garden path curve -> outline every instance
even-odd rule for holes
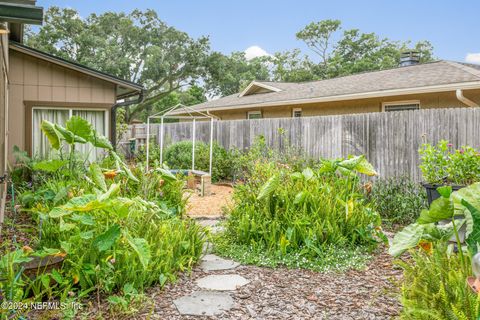
[[[393,267],[391,257],[383,251],[378,254],[365,270],[352,270],[343,274],[329,273],[320,273],[298,269],[274,269],[243,265],[233,261],[219,257],[208,252],[209,246],[204,249],[207,251],[200,264],[190,275],[183,275],[175,284],[169,284],[162,290],[153,288],[150,293],[155,305],[153,314],[149,312],[144,313],[151,319],[327,319],[331,320],[356,319],[393,319],[398,315],[401,306],[398,300],[398,287],[402,272]],[[217,220],[210,219],[198,222],[217,230]]]

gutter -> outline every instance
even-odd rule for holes
[[[467,98],[463,95],[463,90],[461,89],[457,89],[456,92],[456,96],[459,101],[470,107],[479,107],[479,105],[473,101]]]
[[[279,106],[286,106],[291,105],[339,101],[386,97],[404,95],[444,92],[455,90],[459,88],[463,90],[480,89],[480,81],[470,81],[472,82],[456,83],[441,85],[437,85],[412,88],[392,89],[359,93],[345,94],[330,96],[306,98],[301,98],[285,100],[268,101],[262,102],[240,103],[228,106],[211,106],[207,105],[197,109],[193,106],[191,107],[198,111],[206,112],[206,110],[215,111],[220,111],[236,109],[239,110],[249,108],[263,108]],[[171,115],[177,115],[182,113],[173,111]],[[207,104],[210,102],[206,102],[203,104]]]
[[[117,103],[111,108],[110,115],[110,121],[111,135],[110,140],[115,151],[116,147],[116,111],[117,109],[135,104],[138,104],[144,101],[145,90],[143,89],[142,89],[139,94],[137,99],[133,100],[124,101],[119,103]]]

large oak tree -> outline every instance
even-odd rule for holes
[[[101,15],[93,14],[83,19],[76,10],[50,7],[45,14],[45,22],[38,32],[28,32],[26,43],[33,47],[53,54],[94,68],[131,81],[143,84],[146,89],[145,100],[140,104],[127,108],[126,119],[128,121],[138,116],[170,93],[184,86],[190,85],[205,74],[205,65],[209,52],[209,41],[207,37],[193,39],[186,33],[169,26],[160,20],[155,11],[151,10],[143,11],[136,10],[128,14],[123,13],[107,12]]]

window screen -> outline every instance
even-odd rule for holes
[[[386,112],[397,111],[415,110],[419,110],[420,109],[420,105],[418,103],[414,103],[412,104],[395,104],[385,105],[384,108]]]

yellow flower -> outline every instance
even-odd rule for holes
[[[422,240],[422,241],[419,242],[418,246],[426,252],[430,254],[432,253],[433,247],[433,246],[432,242]]]
[[[110,171],[104,172],[104,175],[105,179],[114,179],[117,174],[116,172],[112,170],[113,171]]]
[[[22,247],[22,251],[25,253],[29,253],[34,251],[32,248],[26,245]]]

